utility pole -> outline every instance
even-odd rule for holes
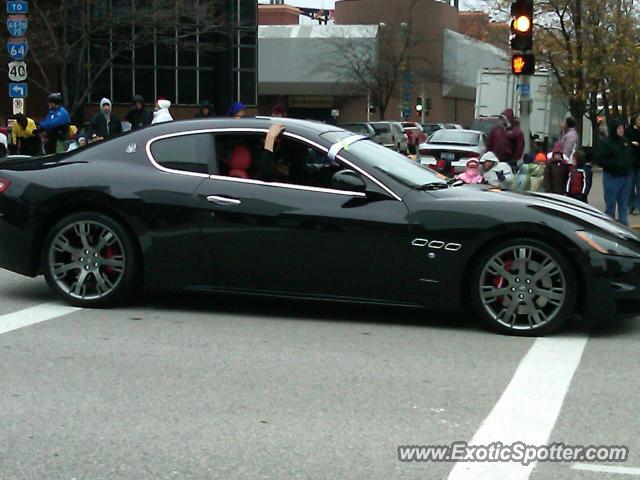
[[[426,103],[423,103],[423,107],[420,113],[421,117],[421,125],[424,125],[426,122]],[[426,83],[422,82],[421,89],[421,97],[423,102],[426,102],[426,91],[425,84]]]
[[[514,53],[512,57],[512,72],[518,80],[517,89],[520,96],[519,102],[520,112],[520,128],[524,136],[525,152],[529,153],[531,146],[531,131],[530,126],[531,104],[531,76],[535,74],[535,57],[532,52],[533,46],[533,21],[534,9],[533,0],[514,0],[511,6],[510,45]]]
[[[520,128],[524,136],[525,152],[531,152],[531,127],[530,123],[531,107],[531,96],[530,98],[531,79],[530,75],[524,75],[519,78],[519,92],[520,96],[519,100],[520,118]]]

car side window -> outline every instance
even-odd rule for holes
[[[212,134],[204,133],[199,134],[187,134],[165,138],[154,141],[151,145],[151,154],[156,163],[162,167],[173,171],[204,174],[215,173],[213,158],[214,154],[214,138]],[[214,171],[209,172],[212,167]]]
[[[340,170],[346,168],[336,161],[331,161],[326,153],[304,142],[282,135],[277,141],[273,153],[264,151],[264,142],[265,134],[241,133],[225,133],[216,135],[216,146],[219,175],[275,183],[322,188],[331,188],[333,175]]]

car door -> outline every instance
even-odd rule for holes
[[[203,282],[209,276],[202,268],[202,259],[207,253],[196,219],[198,212],[194,196],[198,186],[209,178],[209,167],[213,159],[213,134],[186,132],[164,135],[151,140],[147,154],[154,167],[130,171],[129,183],[137,186],[131,200],[132,206],[137,198],[140,202],[137,214],[146,221],[146,232],[141,242],[145,253],[145,284],[151,288],[177,288]]]
[[[304,181],[270,182],[216,175],[199,186],[196,196],[200,212],[199,221],[208,250],[213,274],[210,286],[217,289],[248,290],[267,293],[359,299],[397,301],[403,296],[403,276],[408,246],[407,209],[403,203],[382,191],[366,177],[371,193],[335,189],[326,183],[327,174],[350,166],[327,162],[327,151],[288,137],[285,141],[298,143],[298,157],[294,160],[308,171],[317,170],[313,175],[326,180],[313,182],[311,176]]]

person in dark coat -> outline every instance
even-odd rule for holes
[[[629,207],[633,215],[640,215],[640,114],[638,114],[632,118],[631,125],[625,130],[625,136],[631,144],[631,150],[633,154],[633,162],[631,172],[631,182],[632,180],[631,191],[629,201]]]
[[[135,95],[132,100],[132,107],[125,116],[125,120],[131,124],[131,129],[136,130],[151,124],[153,117],[153,113],[145,108],[144,98],[140,95]]]
[[[214,118],[213,107],[211,104],[208,100],[204,100],[200,103],[198,112],[195,116],[195,118]]]
[[[122,125],[120,120],[116,116],[112,114],[112,105],[110,100],[104,97],[100,102],[100,110],[91,118],[91,125],[92,129],[100,138],[105,139],[117,134],[122,133]]]
[[[566,186],[569,170],[569,166],[563,154],[563,145],[557,142],[554,146],[551,157],[545,167],[543,176],[544,190],[547,193],[551,193],[563,195],[566,193]]]
[[[631,188],[631,174],[633,163],[633,154],[629,140],[625,136],[624,122],[618,118],[613,118],[609,123],[609,136],[600,144],[597,155],[597,161],[603,170],[603,183],[606,208],[605,213],[615,219],[617,204],[617,218],[620,223],[628,226],[628,204]]]
[[[524,152],[524,137],[523,133],[517,125],[515,119],[512,109],[505,109],[500,116],[500,124],[495,126],[490,133],[486,145],[487,150],[495,154],[499,161],[508,163],[515,172],[517,163],[522,157]]]

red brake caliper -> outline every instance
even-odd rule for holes
[[[114,250],[113,246],[108,246],[105,251],[104,258],[109,259],[111,259],[116,253]],[[109,265],[105,267],[105,273],[109,274],[110,276],[113,272],[113,267]]]
[[[503,288],[504,283],[504,279],[501,275],[497,275],[493,280],[494,287],[498,289]],[[511,270],[513,264],[513,260],[507,260],[504,265],[504,268],[507,272]],[[501,303],[502,303],[503,297],[497,297],[497,301]]]

